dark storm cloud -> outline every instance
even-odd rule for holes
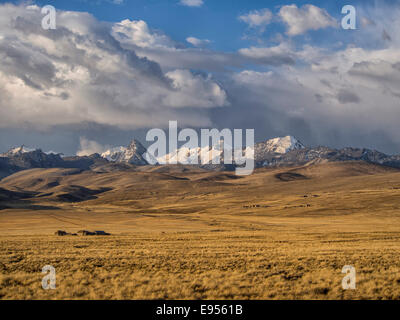
[[[350,91],[345,89],[341,89],[337,94],[337,96],[336,96],[339,102],[343,104],[350,103],[358,103],[362,100],[356,94]]]
[[[0,147],[2,151],[14,145],[23,144],[69,154],[75,153],[81,141],[95,141],[99,146],[126,145],[134,136],[143,142],[147,129],[156,127],[167,128],[169,120],[177,120],[180,127],[254,128],[257,141],[279,136],[294,135],[307,145],[350,146],[364,146],[392,153],[400,151],[399,107],[400,81],[400,38],[394,33],[390,33],[391,40],[382,41],[381,31],[399,28],[400,22],[393,21],[393,27],[383,26],[371,15],[376,23],[353,35],[367,40],[374,35],[386,46],[378,49],[367,49],[353,45],[335,51],[310,45],[296,46],[284,36],[276,46],[243,48],[236,52],[219,52],[205,49],[187,48],[161,32],[152,31],[145,21],[124,21],[114,24],[100,22],[87,13],[58,12],[57,30],[45,31],[40,26],[41,17],[39,9],[8,5],[0,7],[0,106]],[[396,16],[399,11],[393,10],[387,14]]]
[[[147,57],[139,57],[134,50],[123,48],[120,42],[111,35],[112,24],[100,22],[87,13],[57,11],[57,30],[45,30],[41,28],[42,16],[38,7],[34,6],[29,7],[9,5],[0,5],[0,27],[3,31],[0,35],[0,86],[6,93],[7,100],[0,110],[0,127],[10,127],[25,124],[42,129],[62,125],[71,125],[88,122],[114,126],[125,129],[133,129],[159,125],[165,122],[165,118],[176,119],[189,125],[195,123],[208,124],[210,121],[201,109],[227,105],[226,92],[209,76],[196,75],[187,70],[173,70],[164,73],[159,64]],[[185,108],[191,112],[181,112]]]

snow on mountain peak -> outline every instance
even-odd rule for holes
[[[106,151],[101,154],[101,157],[106,159],[111,162],[118,162],[122,156],[122,154],[124,154],[127,148],[125,147],[120,146],[118,147],[114,147]]]
[[[9,157],[21,155],[25,153],[33,152],[37,150],[38,149],[35,149],[29,148],[23,145],[19,147],[12,148],[8,151],[4,153],[0,154],[1,156],[5,157]]]
[[[109,161],[113,162],[122,163],[129,163],[137,165],[145,165],[149,163],[144,159],[144,155],[147,151],[145,147],[137,140],[133,139],[127,148],[122,146],[112,148],[102,153],[101,156]]]
[[[213,160],[220,159],[223,163],[224,157],[224,150],[232,150],[232,146],[228,143],[221,139],[215,144],[210,146],[197,147],[189,148],[183,146],[171,152],[161,156],[157,157],[157,162],[160,164],[168,164],[172,163],[189,164],[201,164],[202,162],[206,162],[213,163]]]
[[[33,152],[37,152],[36,151],[45,153],[47,155],[61,155],[63,154],[52,151],[44,152],[40,149],[31,148],[27,147],[24,145],[23,145],[19,147],[12,148],[8,151],[6,153],[0,154],[0,156],[8,157],[17,156],[27,153]]]
[[[291,136],[286,136],[284,137],[280,137],[271,139],[266,141],[266,145],[270,150],[272,152],[283,154],[293,150],[302,149],[304,148],[304,145],[298,140],[295,137]]]
[[[224,141],[220,140],[217,146],[211,146],[192,148],[183,147],[154,159],[154,163],[164,164],[175,163],[196,164],[201,163],[203,157],[211,162],[215,157],[219,157],[223,162],[224,156]],[[101,156],[111,162],[118,162],[129,163],[139,165],[149,164],[145,159],[146,148],[137,140],[132,140],[128,147],[121,146],[112,148],[102,153]],[[269,153],[285,154],[290,151],[305,148],[303,144],[293,136],[288,136],[284,137],[280,137],[268,140],[255,145],[255,154],[262,155]],[[233,149],[231,146],[227,145],[227,150]]]
[[[10,149],[6,154],[11,155],[21,154],[31,152],[37,150],[35,149],[29,148],[22,145],[22,146]]]
[[[293,136],[286,136],[284,137],[279,137],[268,140],[264,142],[259,143],[255,145],[255,153],[258,155],[262,155],[266,153],[273,153],[284,154],[290,151],[295,150],[306,148],[303,144]]]

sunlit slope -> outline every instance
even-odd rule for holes
[[[83,171],[72,169],[37,169],[21,171],[0,181],[0,196],[2,208],[0,212],[0,229],[6,234],[21,233],[49,234],[59,229],[99,228],[116,233],[133,232],[165,232],[207,230],[260,230],[276,225],[293,226],[297,223],[317,227],[327,224],[331,227],[352,228],[355,219],[360,226],[384,228],[390,218],[398,221],[400,201],[400,171],[391,168],[359,162],[313,164],[296,168],[258,169],[251,176],[239,177],[230,172],[209,172],[201,170],[191,170],[187,167],[175,167],[159,172],[153,167],[106,172]]]

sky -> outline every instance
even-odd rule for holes
[[[400,34],[400,0],[359,1],[163,0],[58,0],[54,1],[0,1],[0,153],[21,144],[71,155],[101,152],[112,146],[127,145],[133,137],[145,143],[146,132],[153,128],[167,128],[169,120],[177,120],[181,128],[255,129],[256,142],[279,136],[293,135],[305,144],[311,146],[324,145],[337,148],[348,146],[376,149],[391,154],[400,153]],[[56,29],[43,30],[41,8],[50,3],[56,8]],[[342,29],[342,7],[349,4],[356,8],[356,30]]]

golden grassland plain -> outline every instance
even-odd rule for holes
[[[19,172],[0,181],[0,189],[16,192],[26,191],[35,192],[30,199],[3,201],[3,208],[0,212],[0,298],[5,299],[400,299],[400,171],[360,162],[317,164],[294,168],[258,169],[253,175],[240,178],[229,172],[208,172],[180,167],[139,168],[123,171],[106,170],[78,172],[72,169],[37,169]],[[57,289],[42,290],[42,268],[45,264],[55,266]],[[344,275],[340,272],[345,264],[356,267],[356,290],[343,290],[341,284]],[[54,232],[59,229],[74,233],[82,229],[108,231],[112,236],[55,236]]]

